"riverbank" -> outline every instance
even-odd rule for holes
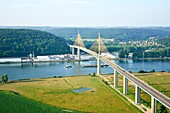
[[[49,61],[22,61],[24,62],[20,61],[15,61],[11,62],[13,61],[7,62],[0,62],[0,64],[9,64],[22,63],[39,63],[52,62],[76,62],[89,61],[95,61],[93,60],[53,60]]]
[[[15,59],[19,59],[18,58],[14,58],[14,59],[13,61],[2,61],[2,58],[0,58],[1,62],[0,60],[0,64],[6,64],[21,63],[37,63],[52,62],[75,62],[90,61],[94,61],[97,59],[93,58],[95,59],[91,59],[87,60],[87,59],[82,60],[84,59],[80,60],[72,59],[73,60],[68,59],[70,60],[56,60],[42,61],[36,61],[38,60],[32,61],[34,60],[28,61],[21,61],[15,60]],[[145,60],[145,61],[160,60],[170,60],[170,57],[163,58],[157,57],[159,58],[114,58],[109,60],[116,60],[125,61],[129,60],[138,61]]]
[[[138,60],[170,60],[170,57],[163,58],[159,57],[157,58],[115,58],[111,60],[135,60],[133,61]]]

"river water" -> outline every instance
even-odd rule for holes
[[[26,63],[20,64],[22,63],[10,64],[0,64],[0,75],[5,74],[7,74],[9,78],[9,80],[23,79],[32,78],[41,78],[46,77],[61,76],[86,75],[90,73],[96,73],[97,69],[96,67],[82,67],[82,65],[91,64],[96,64],[96,61],[86,61],[82,62],[52,62],[34,63],[35,64],[30,63]],[[129,71],[136,72],[137,72],[140,70],[150,71],[154,69],[157,71],[169,71],[170,73],[170,61],[166,60],[162,61],[159,60],[155,61],[135,61],[129,60],[123,61],[115,60],[117,61],[113,61],[117,64]],[[104,74],[109,73],[113,73],[113,69],[108,66],[106,67],[102,67],[102,73]],[[65,68],[66,65],[72,66],[72,68]]]

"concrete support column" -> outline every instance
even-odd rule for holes
[[[151,100],[151,113],[157,113],[157,101],[156,100],[152,95]]]
[[[74,47],[72,47],[72,54],[74,57]]]
[[[123,80],[123,94],[125,94],[125,96],[128,92],[128,80],[124,75]]]
[[[136,84],[135,89],[135,102],[136,104],[140,104],[140,89]]]
[[[117,73],[116,69],[114,69],[114,86],[115,88],[118,87],[118,71]]]
[[[101,61],[98,57],[97,59],[97,74],[100,75],[101,73]]]
[[[81,49],[77,48],[77,57],[79,61],[80,59],[80,50]]]

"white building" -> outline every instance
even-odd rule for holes
[[[133,58],[133,53],[129,53],[128,57],[131,58]]]
[[[0,64],[1,63],[14,62],[21,62],[21,58],[1,58],[0,60]]]
[[[107,53],[101,53],[101,55],[106,57],[107,58],[111,59],[118,58],[118,53],[116,52],[117,53],[114,52],[113,54]]]
[[[38,61],[50,61],[50,60],[49,56],[37,56]]]
[[[93,57],[92,56],[88,55],[81,55],[81,60],[89,60]]]

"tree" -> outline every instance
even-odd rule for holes
[[[124,50],[121,49],[118,54],[119,54],[119,58],[125,58],[125,54]]]
[[[8,78],[7,74],[4,74],[1,76],[2,80],[3,83],[7,83],[8,82]]]
[[[168,113],[165,106],[161,105],[160,109],[160,113]]]

